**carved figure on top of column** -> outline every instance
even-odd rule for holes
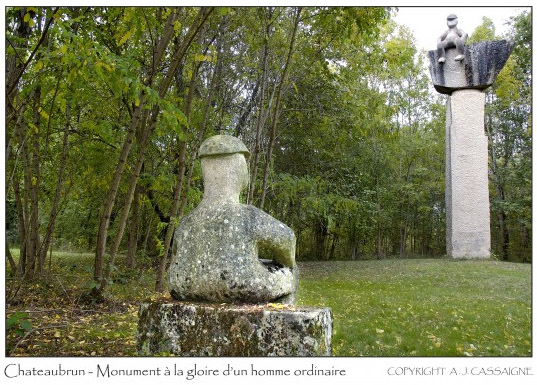
[[[440,63],[445,63],[445,50],[448,48],[457,48],[458,55],[453,59],[456,61],[462,61],[465,57],[464,53],[464,49],[468,34],[461,29],[457,28],[458,20],[457,16],[451,13],[447,18],[447,24],[449,29],[444,32],[438,39],[437,45],[438,55],[439,56],[438,61]]]

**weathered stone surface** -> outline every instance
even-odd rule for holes
[[[270,305],[251,305],[209,304],[182,302],[145,302],[140,307],[137,341],[138,352],[142,355],[171,354],[181,356],[329,356],[331,352],[332,319],[330,308],[295,308],[282,304],[280,309]]]
[[[245,147],[239,139],[223,135],[217,135],[206,140],[200,148],[201,163],[204,182],[204,196],[202,202],[190,213],[184,217],[176,229],[171,263],[168,272],[168,287],[174,299],[216,302],[250,303],[273,302],[293,303],[298,285],[298,271],[295,259],[296,238],[292,230],[287,226],[256,207],[239,203],[239,194],[248,184],[248,172],[245,157]],[[274,262],[265,263],[258,258],[258,251],[261,246],[270,251]]]
[[[454,258],[490,258],[490,226],[488,176],[488,162],[487,139],[484,132],[484,93],[478,90],[462,90],[454,92],[448,99],[447,106],[446,133],[446,228],[447,254]]]
[[[202,204],[194,212],[182,221],[176,232],[175,239],[178,246],[168,272],[169,290],[173,297],[180,300],[188,299],[215,302],[241,302],[254,303],[274,301],[294,293],[297,287],[296,266],[292,268],[286,267],[281,263],[292,254],[285,251],[294,250],[295,235],[289,228],[255,207],[230,203],[222,203],[217,206]],[[258,258],[258,245],[265,245],[272,248],[275,260],[280,264],[273,264],[271,269]]]
[[[445,53],[445,62],[439,62],[439,54],[438,50],[432,50],[428,52],[430,63],[429,69],[435,89],[440,93],[449,94],[456,90],[465,89],[474,89],[483,90],[492,85],[496,77],[505,64],[514,46],[512,42],[505,40],[494,41],[478,42],[464,47],[464,59],[459,61],[455,60],[459,53],[456,49],[447,49]]]
[[[241,153],[245,155],[245,156],[249,156],[249,152],[247,148],[241,140],[235,137],[227,135],[215,135],[202,143],[199,150],[199,157],[210,156],[228,154]]]

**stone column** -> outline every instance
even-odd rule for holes
[[[475,43],[464,48],[464,59],[459,61],[454,59],[458,53],[454,48],[446,49],[444,62],[439,62],[438,51],[429,51],[430,71],[435,88],[439,93],[448,94],[446,118],[446,175],[445,179],[446,211],[446,255],[456,258],[490,258],[490,212],[488,182],[488,145],[484,127],[485,89],[492,85],[498,73],[503,67],[513,48],[513,44],[505,40]]]
[[[488,174],[488,162],[487,139],[484,132],[484,93],[478,90],[470,89],[456,91],[448,98],[447,105],[446,128],[446,208],[447,213],[446,224],[447,254],[455,258],[487,258],[490,254],[490,236]]]

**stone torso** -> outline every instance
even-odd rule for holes
[[[455,47],[455,44],[456,40],[461,38],[457,28],[453,28],[448,30],[444,42],[446,45],[446,47]]]
[[[252,206],[228,202],[215,205],[209,202],[202,202],[195,210],[183,219],[176,230],[174,249],[171,265],[168,272],[169,289],[174,298],[182,300],[186,299],[216,302],[256,302],[271,301],[290,294],[296,291],[295,280],[291,268],[282,266],[288,263],[285,250],[290,248],[294,250],[295,237],[291,229],[262,211]],[[258,246],[265,246],[273,251],[275,260],[283,264],[272,271],[258,259]]]

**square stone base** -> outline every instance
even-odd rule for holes
[[[331,310],[327,308],[297,308],[292,306],[279,304],[245,305],[180,302],[171,300],[147,302],[140,305],[137,339],[137,348],[140,355],[146,356],[168,354],[180,356],[331,356],[332,321]]]

